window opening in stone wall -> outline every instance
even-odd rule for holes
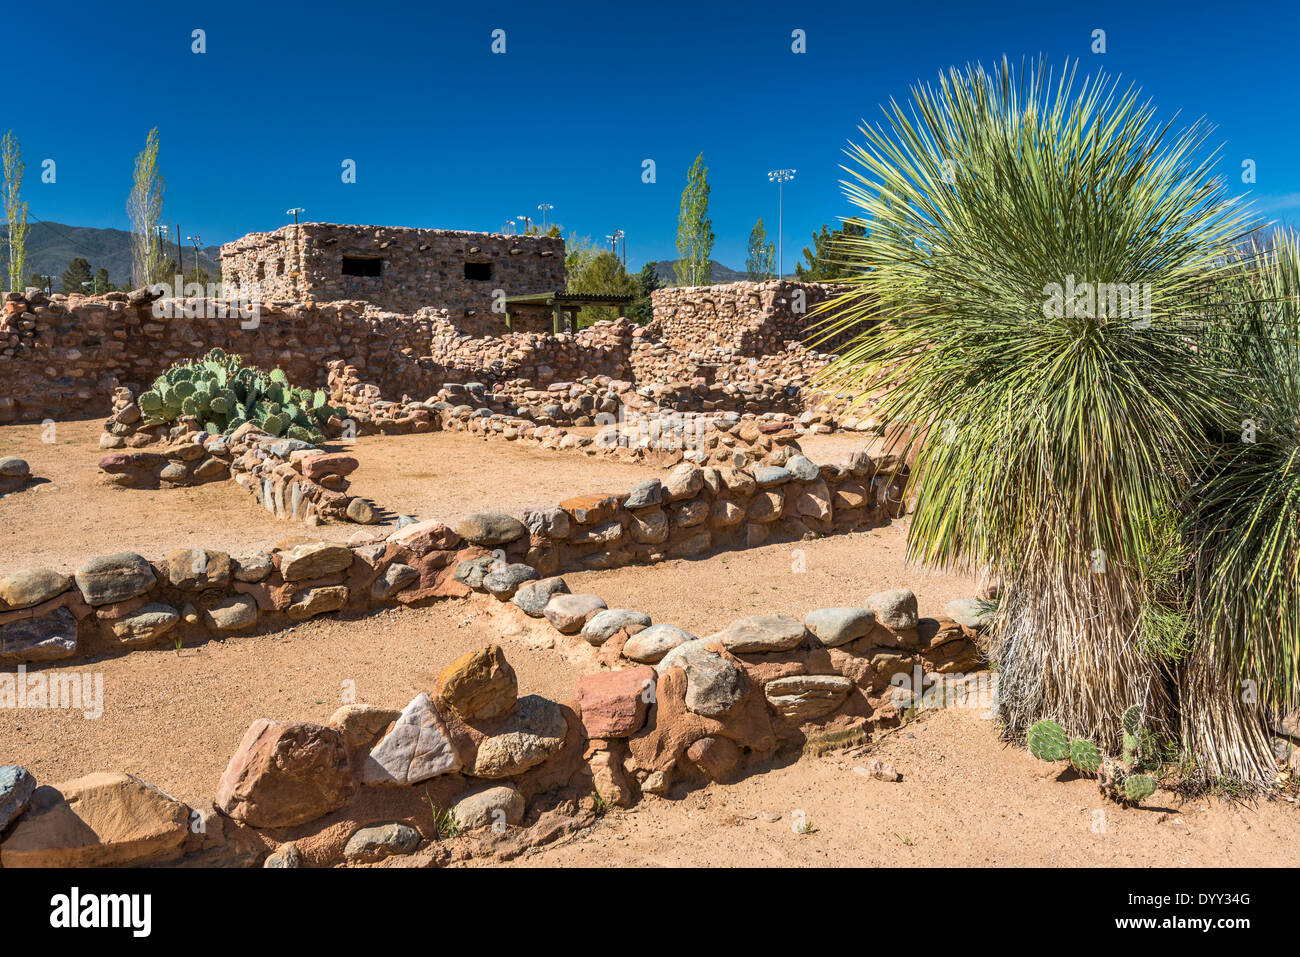
[[[382,273],[383,260],[379,258],[370,258],[342,256],[342,274],[346,276],[369,277],[379,277]]]
[[[466,280],[481,281],[490,281],[492,278],[492,264],[489,262],[466,262],[464,268],[464,276]]]

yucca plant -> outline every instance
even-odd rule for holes
[[[1276,769],[1265,729],[1266,710],[1300,707],[1300,235],[1278,230],[1267,245],[1254,242],[1234,263],[1238,270],[1219,285],[1226,320],[1205,343],[1205,352],[1237,376],[1238,384],[1226,401],[1231,405],[1204,480],[1192,491],[1186,524],[1196,553],[1194,603],[1198,642],[1182,674],[1183,746],[1209,778],[1236,778],[1247,784],[1271,783]]]
[[[1068,66],[1057,80],[1040,61],[1017,72],[1005,60],[990,72],[976,65],[915,89],[907,109],[891,101],[881,124],[860,127],[865,143],[850,146],[845,189],[867,234],[844,239],[836,255],[855,270],[849,291],[825,304],[820,334],[852,339],[817,384],[842,393],[879,393],[878,413],[904,426],[899,450],[914,457],[909,557],[933,566],[997,574],[1003,594],[992,630],[1000,676],[999,701],[1004,731],[1017,739],[1041,718],[1058,721],[1067,733],[1114,749],[1120,736],[1115,716],[1138,701],[1152,726],[1170,729],[1172,696],[1163,661],[1140,638],[1144,607],[1149,605],[1144,569],[1163,542],[1161,517],[1177,505],[1188,463],[1204,455],[1204,422],[1223,418],[1223,401],[1185,323],[1199,311],[1223,249],[1242,232],[1242,213],[1209,172],[1213,157],[1200,151],[1208,130],[1198,123],[1180,134],[1157,122],[1154,107],[1103,75],[1076,83],[1076,68]]]

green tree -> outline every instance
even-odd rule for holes
[[[43,290],[47,290],[52,284],[52,277],[43,274],[33,273],[28,280],[27,286]]]
[[[760,216],[751,231],[748,244],[747,275],[750,280],[759,281],[775,277],[775,248],[773,243],[768,240],[763,221]]]
[[[572,235],[566,242],[566,257],[567,291],[571,293],[602,295],[636,296],[639,288],[636,278],[629,276],[617,256],[611,250],[594,247],[589,238]],[[577,326],[583,327],[600,320],[617,318],[624,310],[618,307],[584,307],[577,315]]]
[[[703,153],[697,156],[688,173],[687,184],[682,193],[677,232],[677,244],[678,260],[675,266],[676,283],[681,286],[708,285],[711,279],[711,254],[715,237],[708,216],[709,186],[707,180],[708,168],[703,165]]]
[[[832,230],[824,223],[820,231],[812,236],[813,248],[805,247],[802,252],[806,263],[796,264],[796,275],[800,280],[812,282],[825,282],[842,280],[851,276],[854,269],[863,268],[853,240],[863,238],[867,232],[864,227],[854,222],[847,222],[838,229]]]
[[[1199,156],[1208,130],[1201,123],[1174,135],[1136,91],[1102,74],[1076,83],[1077,64],[1055,78],[1041,61],[1019,76],[1004,59],[995,70],[952,68],[938,87],[917,87],[909,104],[890,105],[881,124],[861,127],[866,144],[852,146],[846,194],[873,229],[845,255],[850,289],[819,310],[851,341],[817,384],[821,389],[882,396],[876,412],[887,421],[912,427],[895,449],[911,461],[909,557],[934,567],[992,572],[1001,586],[989,638],[999,671],[998,708],[1005,735],[1020,739],[1038,719],[1057,720],[1071,734],[1115,750],[1123,711],[1136,703],[1153,732],[1171,737],[1179,723],[1170,671],[1178,666],[1151,637],[1146,609],[1166,576],[1149,573],[1167,544],[1165,517],[1185,498],[1187,478],[1203,471],[1208,426],[1242,419],[1193,334],[1204,325],[1206,288],[1229,270],[1225,249],[1243,230],[1244,214]],[[1143,290],[1148,306],[1118,310],[1087,294],[1099,282]],[[1190,754],[1200,768],[1215,764],[1205,752]]]
[[[92,284],[93,291],[97,294],[102,294],[113,290],[113,287],[109,280],[109,274],[107,268],[101,267],[95,273]]]
[[[67,294],[76,293],[86,294],[92,291],[89,287],[82,284],[92,282],[92,274],[90,264],[86,259],[78,257],[71,260],[68,267],[62,274],[60,291]]]
[[[637,287],[636,297],[628,310],[628,318],[639,324],[645,324],[653,318],[653,309],[651,293],[662,286],[655,268],[655,263],[651,262],[644,265],[635,278]]]
[[[28,204],[21,199],[21,184],[24,166],[21,160],[20,147],[11,130],[6,133],[0,146],[0,158],[3,164],[3,194],[8,236],[8,281],[10,291],[19,291],[26,267],[28,224]]]
[[[163,257],[158,229],[161,219],[165,184],[158,169],[159,134],[156,126],[148,134],[144,150],[137,156],[134,169],[133,187],[128,200],[128,209],[132,226],[132,279],[137,288],[158,282],[170,282],[176,266],[169,271],[163,268]]]

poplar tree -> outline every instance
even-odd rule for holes
[[[708,169],[703,164],[703,153],[697,157],[688,173],[687,184],[682,194],[677,233],[677,245],[678,259],[674,267],[677,284],[681,286],[708,285],[711,278],[711,253],[715,237],[708,216],[709,187],[707,180]]]
[[[27,256],[28,214],[28,205],[20,199],[21,183],[24,167],[21,160],[19,143],[9,130],[0,143],[0,161],[3,165],[3,194],[8,236],[8,279],[10,291],[21,291]]]
[[[128,210],[132,225],[132,278],[137,288],[166,279],[163,268],[161,246],[157,228],[160,222],[165,184],[158,170],[159,135],[156,126],[148,133],[145,149],[136,157],[133,186],[128,202]]]
[[[773,243],[768,240],[763,221],[760,217],[751,231],[749,239],[747,265],[747,275],[750,280],[759,281],[775,277],[775,248]]]

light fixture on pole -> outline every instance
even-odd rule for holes
[[[515,219],[522,221],[524,225],[524,234],[527,235],[530,233],[531,223],[531,218],[526,215],[518,215]]]
[[[777,279],[782,278],[783,272],[782,230],[783,226],[783,183],[792,180],[797,170],[792,169],[780,169],[768,172],[769,180],[778,184],[779,205],[778,222],[778,270]]]
[[[620,239],[623,244],[623,249],[622,264],[626,269],[626,247],[625,232],[620,229],[616,229],[612,237],[616,244]]]
[[[294,223],[296,227],[299,223],[299,214],[305,212],[305,209],[297,207],[286,210],[286,215],[292,215],[294,218]]]
[[[544,233],[546,230],[546,215],[548,211],[554,208],[552,204],[546,203],[540,203],[537,208],[542,214],[542,223],[541,228]]]
[[[513,236],[515,233],[517,228],[516,224],[512,219],[503,224],[502,231],[505,235]]]

